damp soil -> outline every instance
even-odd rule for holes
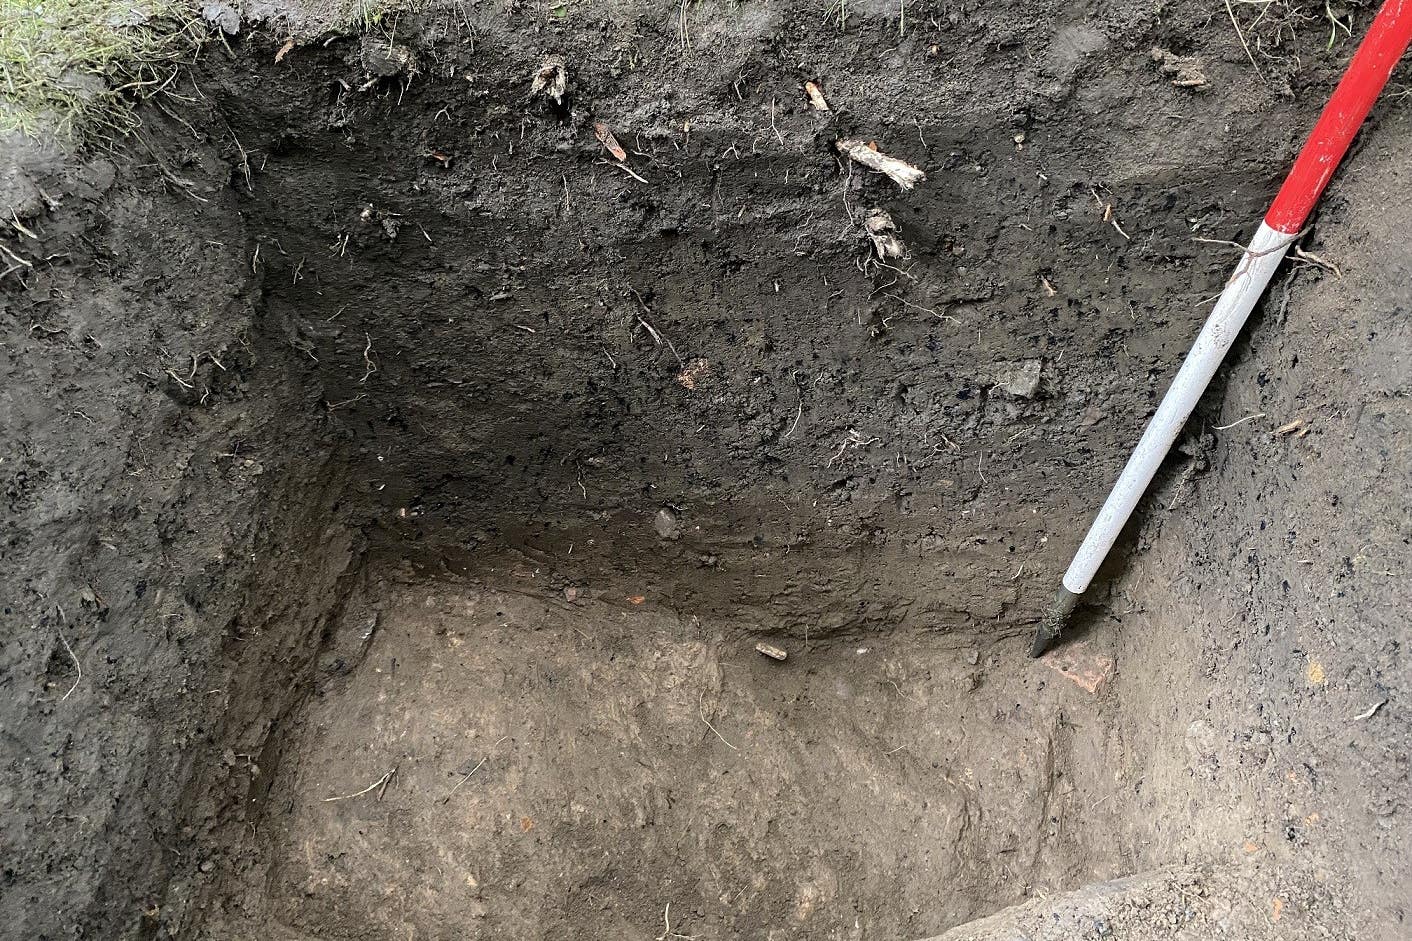
[[[0,922],[14,938],[924,938],[1404,937],[1407,917],[1409,417],[1406,378],[1412,259],[1393,236],[1411,215],[1406,94],[1383,102],[1301,246],[1313,254],[1282,271],[1059,651],[1037,663],[1024,654],[1049,594],[1265,204],[1350,50],[1313,27],[1277,32],[1254,74],[1239,37],[1208,8],[1122,3],[907,7],[775,4],[438,7],[350,32],[313,7],[245,5],[241,32],[213,45],[166,95],[139,105],[140,130],[107,148],[12,140],[3,159],[4,244],[31,263],[3,277],[1,477],[5,480]],[[838,154],[855,137],[928,173],[910,192]],[[878,209],[893,220],[903,254],[882,256],[863,224]],[[557,55],[566,73],[560,101],[534,92],[534,77]],[[816,82],[831,110],[811,108],[804,82]]]
[[[1018,639],[980,654],[941,637],[896,634],[844,644],[797,645],[785,664],[758,655],[748,639],[666,608],[607,595],[564,600],[471,579],[431,578],[410,570],[370,573],[355,613],[340,628],[361,651],[359,667],[328,679],[302,716],[266,805],[281,809],[263,835],[267,905],[281,923],[318,935],[331,924],[392,936],[408,929],[427,936],[486,935],[634,937],[651,927],[734,938],[869,927],[882,936],[917,936],[1023,897],[1025,884],[1041,872],[1069,878],[1087,875],[1083,808],[1056,825],[1043,820],[1038,808],[1052,788],[1056,748],[1094,753],[1097,729],[1054,742],[1054,711],[1065,691],[1032,673],[1008,674],[999,665],[1022,656]]]

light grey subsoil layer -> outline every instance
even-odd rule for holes
[[[1086,10],[1060,3],[896,8],[847,3],[843,25],[811,3],[559,8],[459,4],[374,29],[372,43],[407,44],[419,71],[368,83],[369,44],[284,5],[207,55],[114,152],[7,146],[0,171],[5,246],[29,262],[0,279],[0,477],[5,481],[0,662],[0,930],[21,938],[643,937],[883,938],[956,931],[990,940],[1070,922],[1095,937],[1402,938],[1407,929],[1409,450],[1408,369],[1412,260],[1398,237],[1412,217],[1406,94],[1384,102],[1302,246],[1328,260],[1289,267],[1190,429],[1058,661],[1026,661],[1026,638],[1091,514],[1187,346],[1258,212],[1350,50],[1311,26],[1261,46],[1263,82],[1220,16],[1200,5],[1118,2]],[[930,174],[911,194],[836,157],[837,138],[862,137]],[[879,265],[860,221],[874,207],[892,215],[908,255]],[[571,73],[563,106],[528,97],[531,75],[555,52]],[[1206,89],[1174,82],[1154,48],[1199,59]],[[607,162],[593,123],[610,125],[643,182]],[[811,112],[800,85],[818,80],[834,110]],[[791,651],[783,665],[752,652],[760,638]]]

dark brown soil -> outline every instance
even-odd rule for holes
[[[1023,658],[1022,639],[968,649],[949,637],[900,631],[847,645],[794,646],[791,660],[779,665],[723,626],[605,592],[567,602],[533,592],[406,572],[373,573],[342,627],[340,650],[366,648],[355,671],[327,680],[302,716],[266,805],[281,808],[261,836],[262,871],[252,892],[281,923],[318,936],[330,926],[358,926],[365,936],[458,937],[515,930],[528,937],[638,937],[671,919],[675,931],[737,937],[832,934],[866,923],[882,937],[918,936],[1024,898],[1037,882],[1083,881],[1094,876],[1089,806],[1068,804],[1054,823],[1042,819],[1060,770],[1073,762],[1085,793],[1112,796],[1112,783],[1100,770],[1101,726],[1075,733],[1056,717],[1092,711],[1091,697],[1045,671],[1006,669]],[[248,924],[228,928],[234,938],[260,933]]]
[[[1041,663],[1023,654],[1050,591],[1228,272],[1231,241],[1246,237],[1350,51],[1313,20],[1260,45],[1258,78],[1224,14],[1189,4],[1019,4],[846,7],[748,3],[551,8],[461,6],[381,23],[365,37],[326,31],[317,11],[249,5],[243,34],[210,49],[169,95],[140,107],[141,131],[111,149],[68,150],[15,140],[0,161],[6,244],[36,263],[2,280],[0,476],[4,481],[0,934],[21,938],[918,938],[1087,937],[1400,938],[1407,930],[1409,444],[1407,381],[1412,258],[1396,236],[1412,217],[1405,86],[1392,89],[1302,245],[1341,269],[1294,263],[1278,279],[1063,650]],[[835,154],[839,137],[862,137],[929,173],[910,194]],[[881,266],[860,223],[876,207],[895,219],[908,255]],[[562,105],[531,95],[531,77],[555,53],[570,74]],[[1207,88],[1176,87],[1152,48],[1199,58]],[[636,177],[607,162],[593,123],[611,126]],[[818,81],[833,111],[810,110],[803,81]],[[759,640],[789,651],[782,664],[754,652]],[[1271,434],[1300,418],[1308,434]]]

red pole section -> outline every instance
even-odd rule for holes
[[[1392,71],[1412,41],[1412,0],[1386,0],[1374,20],[1317,122],[1265,218],[1266,224],[1277,231],[1291,235],[1300,231],[1389,78]]]

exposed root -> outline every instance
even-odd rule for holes
[[[379,371],[373,353],[373,348],[370,334],[365,334],[366,345],[363,353],[363,357],[365,365],[365,374],[360,378],[359,382],[364,383],[370,376]]]
[[[1231,0],[1224,0],[1226,10],[1229,18],[1235,30],[1239,42],[1252,66],[1261,80],[1265,82],[1265,77],[1254,57],[1233,8]]]
[[[706,716],[704,709],[704,694],[699,704],[699,714],[701,719],[710,730],[721,742],[734,751],[739,751],[738,747],[728,741],[715,727]]]
[[[56,626],[56,632],[61,642],[72,661],[75,667],[77,675],[70,688],[60,698],[60,702],[65,701],[78,688],[83,676],[81,663],[64,635],[61,627]],[[66,619],[61,608],[56,606],[61,625]]]
[[[1228,430],[1249,421],[1265,417],[1265,413],[1255,413],[1244,417],[1226,425],[1218,426],[1214,426],[1213,430],[1218,431]]]
[[[366,794],[376,789],[382,788],[385,792],[385,787],[396,773],[397,769],[393,768],[372,784],[365,788],[357,792],[345,795],[341,795],[323,799],[323,802],[331,802],[352,799]],[[379,801],[382,796],[382,791],[380,791],[378,797]]]

